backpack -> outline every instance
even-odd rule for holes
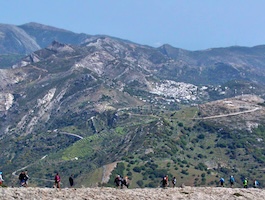
[[[231,177],[230,180],[231,183],[234,183],[235,181],[234,177]]]

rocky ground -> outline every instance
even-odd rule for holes
[[[26,188],[0,188],[0,200],[14,200],[12,199],[20,200],[24,199],[31,200],[72,200],[70,199],[79,200],[146,200],[161,200],[183,200],[187,199],[194,200],[213,200],[217,199],[228,200],[238,200],[243,199],[260,200],[264,200],[265,196],[265,189],[258,189],[250,188],[246,189],[240,188],[231,188],[209,187],[195,187],[173,188],[168,188],[164,189],[160,188],[128,189],[102,188],[66,188],[59,190],[51,188],[37,188],[30,187]]]

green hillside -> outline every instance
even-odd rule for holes
[[[23,142],[27,141],[28,146],[20,150],[24,153],[13,159],[21,159],[20,165],[9,164],[3,169],[7,171],[14,170],[31,163],[27,168],[33,179],[32,184],[40,186],[47,186],[51,184],[45,179],[52,179],[55,172],[60,171],[63,183],[67,184],[68,176],[74,174],[77,186],[83,185],[88,186],[98,185],[113,186],[114,177],[118,174],[129,177],[131,181],[130,187],[156,187],[160,185],[161,177],[167,174],[171,178],[176,175],[178,185],[184,184],[198,186],[207,185],[211,186],[218,184],[219,177],[223,176],[227,178],[231,174],[235,176],[237,181],[236,186],[240,186],[242,177],[258,178],[262,184],[265,178],[263,169],[265,160],[263,142],[258,146],[255,137],[261,141],[265,141],[264,126],[259,126],[250,133],[245,131],[230,131],[207,121],[194,119],[198,117],[199,111],[197,107],[187,107],[174,111],[151,109],[137,107],[124,111],[117,112],[109,111],[97,115],[94,119],[98,132],[94,132],[91,122],[86,121],[86,126],[81,128],[74,126],[61,128],[55,132],[39,133],[32,138],[20,137]],[[104,165],[119,161],[113,172],[108,183],[101,183]],[[81,140],[73,136],[60,134],[64,131],[81,135],[90,134]],[[42,150],[42,155],[48,155],[44,160],[35,160],[38,148]],[[18,139],[14,142],[19,143]]]

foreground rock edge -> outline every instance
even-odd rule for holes
[[[35,187],[21,188],[0,188],[0,200],[25,199],[35,200],[39,199],[43,200],[54,199],[68,199],[85,200],[96,199],[100,200],[109,199],[115,199],[119,200],[124,199],[187,199],[197,200],[218,199],[245,199],[260,200],[264,200],[265,193],[264,189],[249,188],[245,189],[241,188],[232,188],[210,187],[190,187],[189,186],[182,188],[168,188],[164,189],[162,188],[124,189],[106,188],[108,187],[96,188],[64,188],[60,190],[52,188],[39,188]]]

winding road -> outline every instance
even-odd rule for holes
[[[83,139],[83,137],[79,135],[71,133],[65,132],[58,132],[59,134],[63,134],[72,136],[76,137],[80,139]]]
[[[205,119],[209,119],[220,118],[225,117],[238,115],[247,113],[254,112],[261,109],[260,107],[256,107],[256,108],[249,110],[238,112],[237,112],[226,114],[217,115],[205,117],[193,118],[191,119],[196,119],[200,120]]]

